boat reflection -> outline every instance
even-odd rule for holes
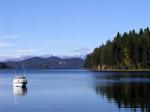
[[[23,96],[27,94],[27,87],[26,86],[22,87],[15,87],[14,85],[13,89],[14,95],[17,96]]]

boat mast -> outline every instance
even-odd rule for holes
[[[17,66],[16,64],[15,71],[15,76],[16,74]]]
[[[23,63],[23,69],[24,75],[25,77],[25,72],[24,61]]]

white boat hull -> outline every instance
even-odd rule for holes
[[[13,86],[16,87],[21,87],[26,86],[26,83],[13,83]]]
[[[27,79],[23,76],[15,76],[14,80],[13,81],[13,86],[17,87],[21,87],[26,86],[27,82]]]

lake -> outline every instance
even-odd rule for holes
[[[12,82],[14,75],[13,71],[0,71],[0,111],[3,112],[143,112],[150,111],[150,73],[144,72],[123,72],[125,73],[117,72],[92,72],[84,70],[50,70],[36,71],[26,71],[26,76],[29,82],[26,87],[22,88],[12,86]],[[22,73],[19,70],[18,73]]]

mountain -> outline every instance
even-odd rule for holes
[[[87,55],[88,54],[81,55],[83,54],[79,55],[75,55],[73,56],[61,55],[56,56],[50,55],[37,55],[39,56],[34,55],[24,56],[24,55],[19,57],[15,57],[7,56],[8,57],[4,56],[0,56],[0,62],[14,61],[20,61],[35,57],[47,58],[50,57],[57,57],[62,59],[73,58],[78,58],[85,59]]]
[[[83,68],[84,62],[84,60],[80,58],[61,58],[53,56],[50,57],[45,58],[41,57],[33,57],[22,60],[16,61],[17,60],[13,61],[5,61],[4,63],[8,66],[13,69],[16,69],[17,66],[17,69],[22,69],[23,67],[23,63],[25,67],[25,69],[79,69]]]
[[[0,69],[9,69],[10,67],[6,64],[2,62],[0,62]]]

